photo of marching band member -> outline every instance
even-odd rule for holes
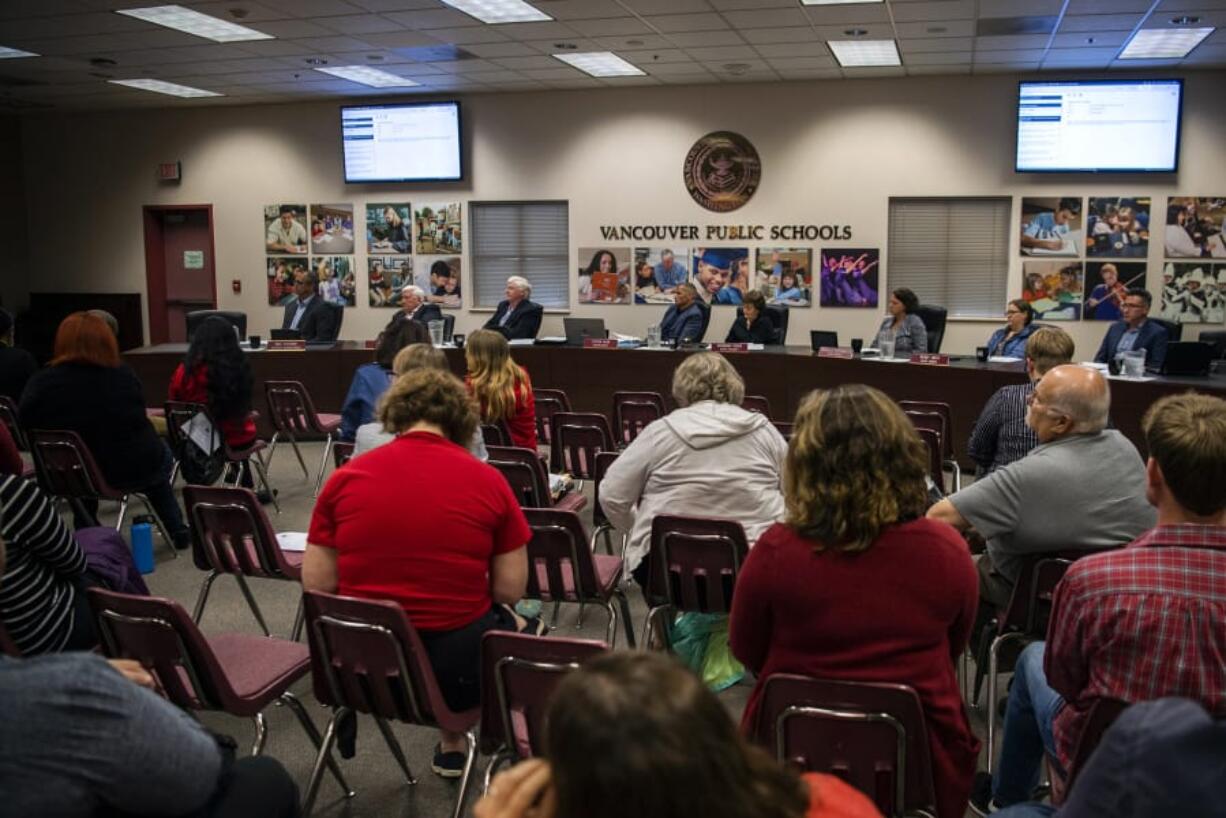
[[[1129,287],[1145,287],[1146,264],[1142,262],[1089,262],[1086,266],[1086,286],[1087,294],[1084,310],[1084,318],[1088,320],[1115,321],[1122,319],[1121,305]]]
[[[1216,268],[1206,264],[1168,262],[1163,269],[1163,282],[1160,307],[1156,317],[1180,323],[1210,323],[1219,324],[1226,320],[1226,265],[1220,265]]]
[[[1164,245],[1165,256],[1175,258],[1226,258],[1226,235],[1222,232],[1226,219],[1226,197],[1173,197],[1168,200],[1167,218]]]
[[[876,308],[878,304],[878,277],[879,249],[859,249],[830,248],[821,250],[820,306],[843,307]]]

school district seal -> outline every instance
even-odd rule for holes
[[[760,181],[761,167],[759,156],[750,142],[741,135],[726,131],[717,131],[705,135],[696,142],[686,156],[683,171],[685,185],[693,199],[704,208],[716,212],[728,212],[743,206],[756,191]]]

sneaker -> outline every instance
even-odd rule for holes
[[[996,812],[1003,808],[992,798],[992,777],[990,773],[984,772],[977,772],[974,779],[970,800],[970,807],[977,815],[986,816]]]
[[[452,779],[462,777],[466,757],[464,753],[459,751],[443,752],[440,744],[436,744],[431,767],[434,773],[443,778]]]
[[[275,489],[271,492],[265,489],[261,489],[256,495],[259,502],[264,505],[271,504],[277,493]]]
[[[191,537],[190,530],[186,529],[172,534],[173,546],[176,550],[183,551],[191,548]]]
[[[527,619],[538,617],[542,607],[542,601],[534,599],[521,599],[514,607],[515,612]]]

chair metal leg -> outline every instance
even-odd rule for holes
[[[181,465],[181,461],[176,458],[173,462],[169,482],[173,489],[174,485],[179,473]]]
[[[244,576],[236,573],[234,575],[245,598],[257,621],[264,633],[265,637],[271,637],[271,633],[266,623]]]
[[[585,603],[582,601],[579,602],[579,608],[576,623],[574,627],[577,630],[582,629],[583,621],[583,616],[585,608]]]
[[[302,813],[305,818],[309,818],[321,781],[323,770],[331,755],[331,750],[336,738],[336,727],[340,718],[347,712],[347,708],[337,708],[329,722],[321,742],[319,752],[305,791]],[[353,793],[347,790],[346,797],[352,797]]]
[[[193,620],[197,625],[200,622],[206,601],[213,583],[221,573],[213,569],[206,577],[202,584],[194,611],[193,616]]]
[[[622,589],[618,588],[615,592],[620,606],[628,645],[633,650],[636,646],[635,636],[628,599],[625,593]]]
[[[276,494],[271,486],[267,473],[266,465],[257,452],[252,460],[265,491],[267,491],[272,500],[277,514],[281,513]]]
[[[477,740],[475,733],[470,728],[465,734],[467,749],[465,763],[460,781],[459,789],[452,818],[462,818],[469,783],[476,756]]]
[[[417,781],[413,775],[400,745],[386,719],[375,716],[376,722],[388,747],[404,774],[406,783],[411,786],[416,785]]]
[[[130,495],[125,494],[120,502],[120,508],[115,527],[116,531],[122,531],[124,521],[129,503]]]
[[[304,625],[304,604],[303,597],[300,597],[291,636],[292,641],[296,642],[300,641]]]
[[[251,756],[260,756],[264,747],[267,735],[267,726],[264,714],[261,712],[256,714],[253,718],[256,730]]]
[[[616,647],[616,640],[618,629],[618,618],[616,610],[611,601],[606,601],[605,606],[608,615],[608,619],[606,627],[606,642],[612,649]]]
[[[304,479],[310,480],[310,473],[294,435],[287,433],[293,449],[296,455],[302,469],[304,475]]]
[[[150,516],[152,516],[165,543],[171,547],[172,556],[176,559],[178,558],[178,549],[174,547],[174,543],[164,523],[145,494],[137,493],[135,496],[142,502]]]
[[[287,690],[278,700],[288,706],[295,715],[317,751],[321,748],[321,737],[309,715],[299,699]],[[353,797],[355,793],[351,790],[345,779],[335,758],[329,753],[325,759],[329,769],[347,798]]]
[[[495,752],[486,768],[483,778],[482,787],[482,795],[488,794],[488,793],[494,773],[498,766],[510,760],[509,753],[504,749],[500,749]]]
[[[987,772],[992,773],[994,769],[995,757],[995,733],[997,686],[997,675],[999,671],[999,650],[1005,643],[1024,639],[1023,635],[1018,633],[1006,633],[994,639],[989,649],[989,668],[987,681],[988,695],[984,710],[987,723]]]
[[[549,627],[550,631],[556,629],[560,611],[560,600],[554,600],[551,619]]]
[[[329,456],[333,445],[333,438],[330,433],[326,438],[325,448],[319,466],[314,488],[313,497],[318,497],[324,475],[325,474]]]
[[[266,462],[269,467],[270,465],[280,437],[280,431],[274,433],[270,441],[270,444],[268,448],[268,457]]]

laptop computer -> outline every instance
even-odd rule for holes
[[[573,346],[582,346],[585,338],[604,339],[608,336],[603,319],[565,317],[563,321],[567,344]]]
[[[837,348],[839,344],[837,332],[818,330],[810,330],[811,347],[812,351],[816,352],[824,347],[833,347]]]
[[[1162,374],[1173,376],[1208,376],[1210,369],[1210,365],[1213,355],[1213,345],[1198,341],[1196,342],[1173,342],[1168,344]]]
[[[293,329],[288,329],[274,328],[270,330],[270,337],[274,340],[297,340],[301,338],[300,331]]]

